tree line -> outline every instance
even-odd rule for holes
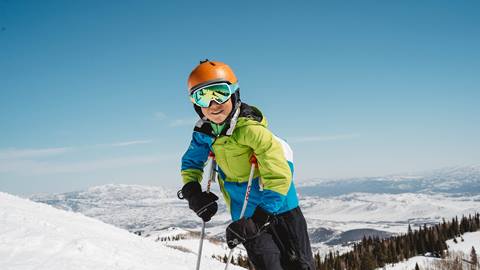
[[[186,239],[185,235],[177,235],[175,236],[166,236],[162,237],[158,236],[157,237],[156,241],[162,241],[160,242],[171,241],[177,241],[181,240]]]
[[[371,270],[376,268],[383,267],[387,264],[397,263],[409,258],[419,255],[432,256],[440,258],[444,258],[447,249],[446,240],[460,238],[463,233],[476,231],[480,229],[480,214],[476,213],[475,215],[463,216],[460,220],[456,217],[449,221],[443,220],[441,223],[431,226],[424,225],[413,231],[409,224],[407,233],[385,239],[381,239],[377,237],[364,237],[361,242],[353,244],[353,249],[349,252],[342,254],[330,252],[322,259],[319,253],[314,256],[317,270]]]

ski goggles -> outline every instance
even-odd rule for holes
[[[213,100],[219,104],[225,103],[238,88],[238,83],[233,84],[223,83],[215,83],[213,84],[207,85],[198,89],[194,90],[190,97],[191,101],[196,105],[203,108],[208,108]]]

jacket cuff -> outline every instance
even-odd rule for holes
[[[265,210],[259,206],[257,206],[252,217],[252,220],[260,227],[261,227],[270,221],[273,214],[270,213]]]

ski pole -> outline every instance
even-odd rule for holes
[[[211,163],[210,172],[209,178],[207,184],[207,188],[206,192],[208,193],[210,192],[211,182],[215,181],[216,171],[216,164],[215,157],[212,151],[211,153],[210,151],[208,159],[209,158]],[[205,235],[205,229],[206,223],[204,220],[202,223],[202,227],[200,241],[199,245],[197,261],[196,266],[196,270],[200,269],[201,258],[203,249],[203,242]]]
[[[217,171],[216,168],[217,163],[216,165],[215,154],[214,156],[213,152],[209,152],[209,159],[211,159],[211,168],[209,173],[210,173],[208,182],[207,183],[207,188],[206,192],[209,193],[210,191],[211,186],[211,182],[215,182],[216,174]]]
[[[255,156],[252,156],[250,160],[251,164],[251,168],[248,182],[245,197],[242,208],[240,216],[240,220],[244,216],[248,203],[249,196],[251,188],[253,177],[256,165],[257,165],[257,161]],[[234,249],[230,249],[229,255],[226,263],[225,270],[228,270],[229,265],[232,258]]]

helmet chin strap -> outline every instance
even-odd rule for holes
[[[229,126],[225,134],[229,136],[232,135],[232,134],[237,122],[240,112],[241,101],[239,101],[235,104],[237,105],[232,109],[232,113],[234,114],[230,114],[228,118],[227,118],[229,122],[228,125]]]

